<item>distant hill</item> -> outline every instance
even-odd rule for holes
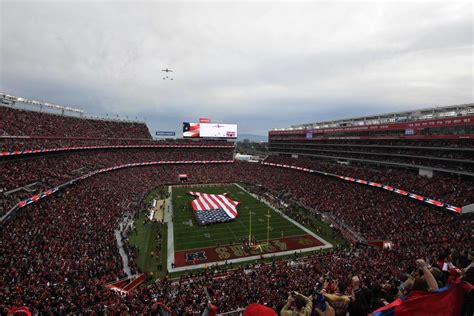
[[[240,142],[244,140],[245,139],[249,139],[249,141],[254,142],[267,142],[268,140],[268,136],[257,135],[253,134],[239,134],[237,140],[238,141]]]

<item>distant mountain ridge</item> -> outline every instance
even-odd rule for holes
[[[257,135],[253,134],[238,134],[237,142],[238,141],[242,141],[245,139],[247,139],[252,142],[267,142],[268,140],[268,136]]]

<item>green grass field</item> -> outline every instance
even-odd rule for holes
[[[139,248],[137,263],[141,270],[141,271],[152,272],[156,275],[163,274],[166,269],[167,243],[167,226],[162,226],[160,227],[156,224],[149,223],[143,226],[143,221],[146,215],[144,212],[135,223],[137,230],[136,234],[133,233],[129,234],[129,240],[130,244],[138,248]],[[152,255],[159,243],[161,244],[161,253],[159,257]],[[161,228],[161,234],[165,237],[161,241],[157,241],[155,238]],[[158,271],[157,267],[160,262],[163,267],[164,271]]]
[[[153,223],[148,223],[147,225],[143,225],[143,221],[148,214],[146,212],[142,212],[138,219],[134,222],[138,233],[131,233],[128,235],[130,244],[138,248],[138,257],[136,260],[138,267],[143,271],[148,273],[152,272],[154,276],[164,276],[166,269],[167,247],[167,227],[164,225],[160,226]],[[157,198],[162,195],[166,188],[163,187],[152,190],[147,196],[144,203],[149,204],[155,198]],[[159,243],[161,244],[161,255],[158,257],[150,254],[156,250],[156,248]],[[162,241],[157,241],[155,238],[160,230],[164,237]],[[163,267],[163,271],[158,271],[157,267],[160,262]]]
[[[214,187],[203,187],[173,188],[174,224],[175,252],[188,249],[228,244],[237,241],[241,238],[248,238],[249,232],[249,213],[252,212],[252,233],[259,241],[265,241],[267,237],[267,219],[268,207],[234,185]],[[141,271],[151,274],[155,277],[166,277],[167,243],[167,227],[154,224],[143,225],[143,220],[146,215],[143,211],[135,223],[138,232],[129,234],[130,244],[138,248],[138,257],[136,261]],[[239,217],[232,222],[203,226],[197,226],[191,206],[191,201],[195,198],[187,193],[190,191],[198,191],[210,193],[221,193],[228,192],[233,200],[242,202],[238,207]],[[286,237],[305,234],[306,233],[277,213],[270,209],[270,239],[275,238]],[[302,208],[300,214],[305,217],[305,221],[312,224],[306,227],[335,246],[344,244],[345,240],[325,223],[311,215]],[[149,203],[155,198],[161,199],[169,187],[159,187],[149,192],[145,199],[145,203]],[[151,255],[159,242],[162,250],[160,256]],[[162,235],[166,237],[160,242],[155,239],[158,229],[162,229]],[[170,276],[179,276],[187,272],[174,272]],[[160,271],[157,267],[160,262],[164,269]],[[261,261],[269,262],[273,259],[262,259]]]
[[[208,187],[177,188],[173,188],[174,236],[175,251],[229,244],[238,242],[243,238],[248,238],[249,234],[251,219],[251,234],[259,241],[265,241],[267,238],[267,222],[269,217],[269,239],[275,238],[302,235],[307,233],[302,230],[271,209],[265,204],[259,201],[235,185],[228,186]],[[189,191],[193,191],[209,193],[217,193],[221,194],[227,192],[234,201],[240,201],[241,203],[238,207],[238,216],[234,221],[204,226],[198,226],[195,220],[191,205],[191,201],[197,198],[188,194]]]

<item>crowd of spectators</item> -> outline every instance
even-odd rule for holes
[[[93,170],[128,163],[148,161],[171,160],[232,160],[233,155],[232,147],[229,148],[175,148],[171,150],[167,148],[112,150],[101,150],[74,152],[67,152],[46,155],[41,157],[30,157],[23,159],[5,160],[0,163],[0,171],[2,175],[0,190],[4,193],[36,182],[34,193],[60,184]],[[393,169],[378,170],[355,166],[347,166],[304,158],[294,159],[282,156],[270,156],[266,162],[271,162],[301,166],[326,172],[382,183],[458,206],[468,205],[474,201],[474,184],[470,180],[437,176],[435,180],[420,176],[403,170]],[[0,198],[1,213],[5,212],[9,206],[28,196],[32,195],[32,191],[19,190],[13,194]]]
[[[301,157],[296,159],[285,156],[280,156],[272,155],[267,158],[266,162],[270,162],[288,165],[303,167],[339,175],[380,183],[411,192],[458,206],[463,206],[474,203],[474,184],[472,180],[438,175],[434,178],[428,178],[406,170],[385,168],[381,169],[372,169],[362,165],[344,165],[313,159]]]
[[[69,147],[98,146],[141,145],[157,145],[176,144],[197,145],[211,143],[215,146],[230,146],[229,142],[223,140],[219,141],[215,140],[211,141],[178,139],[153,140],[145,123],[125,122],[116,120],[96,119],[66,116],[42,112],[31,111],[0,106],[0,148],[0,152],[11,152],[27,150],[45,149]]]
[[[455,150],[448,148],[424,148],[420,147],[416,148],[404,147],[399,146],[395,147],[385,146],[381,147],[372,145],[366,146],[360,145],[354,146],[354,144],[348,145],[324,144],[315,144],[310,146],[303,144],[275,144],[271,146],[276,150],[288,149],[299,150],[303,152],[316,154],[335,153],[342,155],[347,154],[369,154],[379,156],[397,156],[420,157],[434,159],[444,159],[467,160],[471,160],[474,152],[473,148],[466,148]]]
[[[54,195],[19,210],[0,229],[0,313],[6,313],[12,306],[27,306],[31,311],[43,314],[155,314],[156,301],[162,302],[179,315],[201,315],[208,305],[216,307],[219,312],[231,311],[255,303],[263,304],[285,315],[297,307],[306,313],[322,314],[324,308],[338,315],[364,315],[413,290],[435,290],[462,277],[472,284],[474,268],[472,214],[457,216],[389,192],[320,175],[250,163],[235,163],[214,165],[168,165],[127,168],[96,175],[66,187]],[[314,229],[312,218],[326,214],[346,224],[366,240],[389,240],[393,248],[353,247],[333,250],[304,257],[295,254],[288,260],[274,260],[270,263],[256,262],[237,268],[229,264],[182,276],[178,279],[163,278],[139,288],[126,295],[120,295],[104,287],[105,283],[125,277],[120,254],[114,233],[127,217],[134,218],[143,206],[143,198],[148,191],[160,186],[179,183],[179,173],[186,173],[190,184],[242,182],[269,194],[277,200],[297,202],[308,209],[303,215],[301,209],[286,209],[287,215]],[[129,163],[168,160],[233,160],[233,147],[225,148],[149,148],[68,152],[2,160],[0,164],[0,216],[20,200],[95,170]],[[2,151],[15,151],[76,146],[148,145],[185,143],[198,145],[205,142],[171,141],[161,142],[153,141],[145,123],[138,123],[78,118],[29,111],[0,106],[0,147]],[[390,185],[459,206],[474,203],[474,186],[472,181],[445,177],[425,178],[406,171],[388,169],[374,170],[365,167],[345,166],[308,159],[272,156],[266,161],[299,166]],[[469,159],[469,151],[435,151],[424,149],[394,147],[382,149],[367,146],[363,149],[381,160],[380,153],[422,155],[430,153],[439,158]],[[377,144],[385,146],[409,146],[474,148],[472,140],[376,140]],[[136,264],[137,250],[122,236],[132,274],[140,271]],[[356,152],[360,147],[351,148],[352,141],[334,140],[335,150]],[[213,141],[212,145],[227,146],[226,141]],[[374,141],[359,140],[357,144],[374,144]],[[404,158],[390,156],[393,161],[405,161]],[[4,193],[16,189],[21,189],[11,194]],[[472,295],[466,302],[472,302]]]
[[[431,138],[417,139],[413,138],[393,139],[382,139],[378,138],[368,139],[308,139],[304,138],[297,140],[293,140],[290,138],[277,138],[275,144],[279,143],[312,144],[320,146],[342,146],[340,145],[351,146],[353,145],[360,146],[366,145],[367,147],[371,146],[400,147],[406,148],[413,147],[427,148],[430,147],[463,148],[474,148],[474,140],[469,138],[457,139],[441,139]],[[274,137],[270,138],[274,140]]]
[[[56,137],[36,138],[18,138],[0,137],[0,152],[10,152],[41,149],[52,149],[74,147],[101,146],[146,146],[164,146],[171,145],[202,146],[226,146],[233,147],[233,144],[226,141],[221,141],[215,140],[209,141],[196,139],[171,139],[153,140],[149,139],[111,138],[106,139],[102,138],[79,138],[75,137],[61,138]]]
[[[331,159],[350,160],[354,159],[362,164],[364,160],[368,163],[392,164],[409,165],[415,168],[425,168],[423,169],[437,168],[452,171],[456,171],[467,172],[473,174],[474,172],[474,163],[472,159],[454,160],[449,160],[433,157],[426,156],[426,157],[406,155],[397,155],[365,152],[345,151],[346,152],[327,150],[321,151],[305,148],[307,149],[276,149],[275,153],[282,153],[311,156],[320,158],[321,159]],[[472,152],[465,155],[468,157],[472,156]]]
[[[62,154],[48,155],[38,158],[29,158],[4,161],[0,162],[0,173],[2,177],[0,184],[0,216],[11,207],[26,197],[61,184],[78,177],[88,172],[108,167],[130,163],[154,161],[206,160],[233,160],[233,147],[229,148],[175,148],[171,150],[167,148],[135,149],[100,151],[67,152]],[[35,191],[23,190],[7,195],[5,193],[34,183]]]
[[[178,165],[128,168],[101,174],[84,180],[39,203],[20,210],[16,218],[5,224],[0,233],[0,246],[3,252],[0,262],[0,308],[25,305],[35,311],[58,314],[77,313],[151,313],[155,302],[160,300],[179,315],[200,314],[207,304],[209,296],[220,312],[234,310],[255,302],[265,304],[277,310],[282,309],[290,292],[296,291],[307,296],[322,292],[351,296],[352,292],[363,288],[367,302],[360,306],[360,299],[348,304],[351,315],[359,315],[356,310],[371,311],[385,301],[389,302],[399,295],[399,289],[404,280],[404,272],[413,272],[415,259],[422,258],[434,267],[440,258],[448,258],[454,267],[464,268],[468,265],[466,252],[472,245],[472,217],[465,215],[458,217],[387,192],[313,174],[250,163],[235,163],[219,165]],[[281,198],[296,199],[314,209],[335,214],[353,227],[367,239],[383,239],[392,241],[393,249],[345,249],[282,261],[275,260],[272,264],[256,263],[224,273],[230,266],[221,267],[218,274],[212,269],[176,280],[164,279],[138,289],[127,296],[122,296],[103,287],[104,283],[124,276],[122,263],[114,235],[114,230],[124,214],[135,214],[146,192],[160,185],[178,183],[178,173],[188,173],[188,183],[244,182],[262,186],[281,194]],[[446,282],[447,270],[439,276],[439,282]],[[354,283],[354,275],[361,281]]]
[[[47,199],[19,210],[11,220],[4,224],[0,232],[0,312],[5,312],[9,307],[26,305],[33,311],[46,314],[91,313],[152,313],[156,301],[163,302],[179,315],[201,314],[210,299],[220,312],[242,308],[251,303],[265,304],[277,311],[284,309],[289,293],[292,300],[287,310],[302,297],[310,297],[315,313],[321,306],[316,299],[321,292],[330,303],[329,308],[341,315],[345,309],[353,315],[363,315],[393,300],[406,290],[406,272],[416,274],[415,259],[422,258],[434,267],[441,261],[440,272],[432,269],[440,285],[446,284],[450,267],[465,268],[473,258],[467,254],[472,247],[472,215],[456,216],[389,192],[314,174],[251,163],[235,163],[215,165],[175,165],[128,168],[97,175],[69,186]],[[347,224],[366,240],[390,240],[393,249],[354,248],[338,249],[304,258],[295,254],[290,260],[275,260],[270,264],[257,263],[238,268],[227,265],[184,276],[177,280],[163,279],[139,288],[125,297],[102,287],[105,283],[125,276],[114,233],[125,216],[135,217],[146,192],[159,186],[179,183],[179,173],[186,173],[190,184],[242,182],[260,188],[283,201],[296,201],[308,208],[307,215],[295,210],[288,210],[288,215],[310,226],[312,217],[327,213]],[[149,148],[68,152],[4,160],[0,164],[0,216],[21,199],[98,169],[130,163],[166,160],[233,160],[233,147],[225,148]],[[160,142],[152,140],[145,124],[75,118],[0,107],[1,124],[0,131],[4,136],[36,136],[36,138],[1,138],[2,151],[80,146],[143,145],[186,143],[198,145],[205,142],[172,141]],[[379,170],[353,166],[345,166],[308,159],[272,156],[266,161],[300,166],[386,184],[460,206],[474,203],[474,186],[471,181],[445,177],[426,178],[404,171],[387,169]],[[140,272],[135,262],[137,251],[124,240],[132,272]],[[1,194],[33,183],[33,187],[7,195]],[[212,145],[227,146],[226,141],[213,141]],[[472,269],[463,274],[472,282]],[[385,141],[385,144],[404,145],[398,141]]]
[[[0,128],[0,135],[7,136],[50,136],[73,137],[121,138],[152,138],[145,123],[125,122],[114,120],[96,119],[84,118],[60,115],[43,112],[31,111],[13,108],[12,107],[0,106],[0,117],[2,118]]]
[[[473,155],[474,141],[469,138],[455,140],[433,139],[393,139],[387,140],[381,139],[361,140],[357,139],[347,140],[304,140],[278,139],[270,138],[269,148],[271,152],[306,155],[313,155],[323,159],[358,159],[376,161],[387,163],[391,163],[406,164],[414,166],[423,166],[427,168],[436,168],[473,173],[474,169]]]

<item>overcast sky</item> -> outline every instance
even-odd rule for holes
[[[15,95],[78,107],[93,115],[116,115],[145,118],[151,130],[173,130],[181,133],[181,121],[197,121],[200,116],[239,125],[239,132],[265,135],[272,128],[307,122],[435,106],[473,102],[473,2],[365,2],[261,3],[229,2],[185,3],[149,1],[112,2],[108,1],[0,1],[1,19],[0,91]],[[173,69],[173,81],[163,79],[165,67]]]

